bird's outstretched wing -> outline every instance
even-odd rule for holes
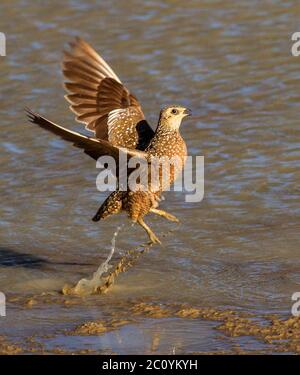
[[[70,51],[64,51],[64,57],[62,65],[64,77],[68,80],[64,85],[68,93],[65,97],[71,105],[70,108],[76,115],[76,120],[85,124],[87,129],[95,133],[96,138],[108,141],[115,145],[133,149],[136,148],[143,150],[147,147],[154,133],[152,129],[146,121],[140,104],[134,95],[130,93],[110,67],[95,51],[89,44],[80,38],[76,38],[75,41],[70,43]]]
[[[147,153],[137,150],[130,150],[113,145],[109,142],[104,140],[92,138],[88,137],[84,135],[67,129],[50,121],[44,117],[26,108],[25,110],[30,121],[35,124],[59,136],[63,139],[72,143],[74,146],[84,150],[84,152],[96,160],[101,156],[106,155],[110,155],[116,160],[116,164],[118,167],[120,153],[124,153],[128,157],[132,157],[147,158]]]

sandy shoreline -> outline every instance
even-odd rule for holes
[[[0,335],[0,354],[119,354],[125,349],[127,340],[131,340],[129,351],[139,352],[139,336],[141,331],[145,337],[148,331],[152,333],[146,340],[148,347],[141,350],[149,354],[159,351],[169,355],[173,352],[187,354],[239,354],[300,353],[300,319],[295,317],[285,318],[275,315],[268,315],[258,316],[229,309],[220,309],[189,306],[185,304],[164,304],[157,302],[147,301],[129,301],[122,303],[112,314],[101,319],[93,319],[71,324],[62,329],[53,328],[52,333],[40,333],[17,339],[6,335]],[[64,296],[54,293],[44,293],[33,297],[15,296],[10,298],[8,302],[27,310],[42,309],[50,305],[63,305],[66,309],[75,308],[83,302],[81,298],[69,296]],[[199,341],[203,329],[213,335],[223,345],[214,350],[191,350],[187,350],[183,342],[190,332],[199,330]],[[189,327],[178,341],[170,339],[169,348],[161,332],[175,330],[184,326]],[[246,337],[253,343],[245,349],[243,343]],[[164,329],[154,329],[158,325]]]

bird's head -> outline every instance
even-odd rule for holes
[[[191,111],[188,109],[179,105],[174,105],[163,108],[160,113],[160,119],[159,123],[164,127],[166,127],[170,128],[174,130],[178,130],[181,124],[182,119],[187,116],[191,116]]]

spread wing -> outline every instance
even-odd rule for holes
[[[50,121],[44,117],[34,112],[29,109],[25,109],[28,117],[31,122],[36,124],[42,128],[55,134],[59,136],[63,139],[72,143],[74,146],[84,150],[84,152],[96,160],[101,156],[105,155],[109,155],[113,157],[116,162],[117,167],[120,153],[125,153],[128,158],[134,156],[144,158],[148,156],[145,152],[136,150],[127,150],[127,149],[112,145],[110,142],[104,140],[92,138],[88,137],[84,135],[67,129]]]
[[[95,133],[96,138],[105,140],[110,142],[114,145],[129,148],[145,149],[153,136],[154,132],[146,121],[139,102],[134,95],[130,93],[110,67],[95,51],[90,45],[80,38],[76,38],[74,42],[70,43],[70,50],[64,52],[63,66],[63,74],[68,81],[64,83],[68,93],[65,97],[71,105],[70,108],[76,115],[76,120],[85,124],[87,129]]]

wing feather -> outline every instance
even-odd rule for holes
[[[119,78],[108,64],[97,53],[90,45],[80,38],[76,38],[70,45],[70,50],[64,52],[64,59],[62,65],[64,77],[68,80],[64,85],[68,93],[65,97],[71,105],[70,108],[76,115],[76,120],[85,124],[87,129],[95,133],[96,138],[106,140],[114,144],[130,148],[137,148],[147,147],[154,133],[150,126],[146,121],[140,104],[136,98],[121,82]],[[109,117],[116,109],[122,115],[119,120],[115,119],[114,127],[108,124]],[[142,128],[147,131],[139,133],[140,123],[143,124]]]
[[[84,150],[84,152],[96,160],[101,156],[105,155],[109,155],[113,157],[118,165],[119,157],[119,153],[124,153],[129,157],[135,156],[136,157],[147,158],[147,153],[142,151],[134,150],[128,150],[124,148],[112,145],[110,142],[103,140],[92,138],[79,133],[74,131],[69,130],[57,124],[34,112],[27,108],[25,110],[27,114],[29,121],[50,132],[61,137],[63,139],[72,143],[76,147]]]

